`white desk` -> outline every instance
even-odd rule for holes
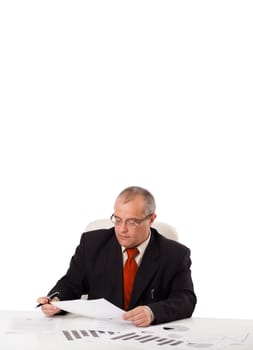
[[[67,349],[76,350],[82,349],[89,350],[101,349],[106,350],[118,350],[157,349],[194,350],[198,349],[223,350],[253,350],[253,320],[242,320],[195,318],[187,319],[151,327],[143,328],[139,328],[122,323],[117,325],[109,321],[105,322],[89,319],[71,314],[49,318],[44,317],[40,310],[36,311],[3,311],[0,311],[0,350],[18,350],[22,349],[29,350],[55,350],[59,349],[63,350]],[[132,335],[127,336],[130,332]]]

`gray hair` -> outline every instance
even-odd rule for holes
[[[121,191],[116,200],[117,201],[118,199],[123,197],[124,203],[126,203],[134,199],[137,195],[141,195],[144,199],[146,204],[146,215],[148,215],[154,213],[156,209],[156,205],[154,196],[146,189],[138,186],[130,186]]]

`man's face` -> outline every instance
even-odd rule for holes
[[[115,225],[115,231],[117,239],[120,245],[127,248],[136,246],[143,242],[149,235],[150,227],[156,217],[155,213],[149,216],[144,220],[140,221],[146,217],[145,207],[145,203],[143,197],[138,194],[134,199],[124,204],[124,199],[120,198],[116,201],[114,209],[114,216],[116,220]]]

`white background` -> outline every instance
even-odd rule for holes
[[[181,242],[190,247],[192,252],[192,270],[198,302],[194,315],[206,317],[226,317],[253,318],[252,248],[251,239],[253,228],[252,208],[253,188],[252,152],[253,146],[252,128],[253,64],[252,34],[253,28],[252,1],[94,1],[23,1],[3,0],[0,4],[0,162],[0,309],[33,309],[39,296],[44,295],[65,272],[72,254],[87,223],[97,218],[109,217],[113,210],[114,199],[123,188],[130,185],[139,185],[147,188],[156,196],[158,220],[167,222],[177,228]]]

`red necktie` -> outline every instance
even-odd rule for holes
[[[127,310],[130,302],[132,291],[136,273],[138,268],[138,265],[135,260],[135,257],[139,252],[137,248],[127,248],[126,251],[128,255],[128,257],[125,263],[124,268],[124,309]]]

